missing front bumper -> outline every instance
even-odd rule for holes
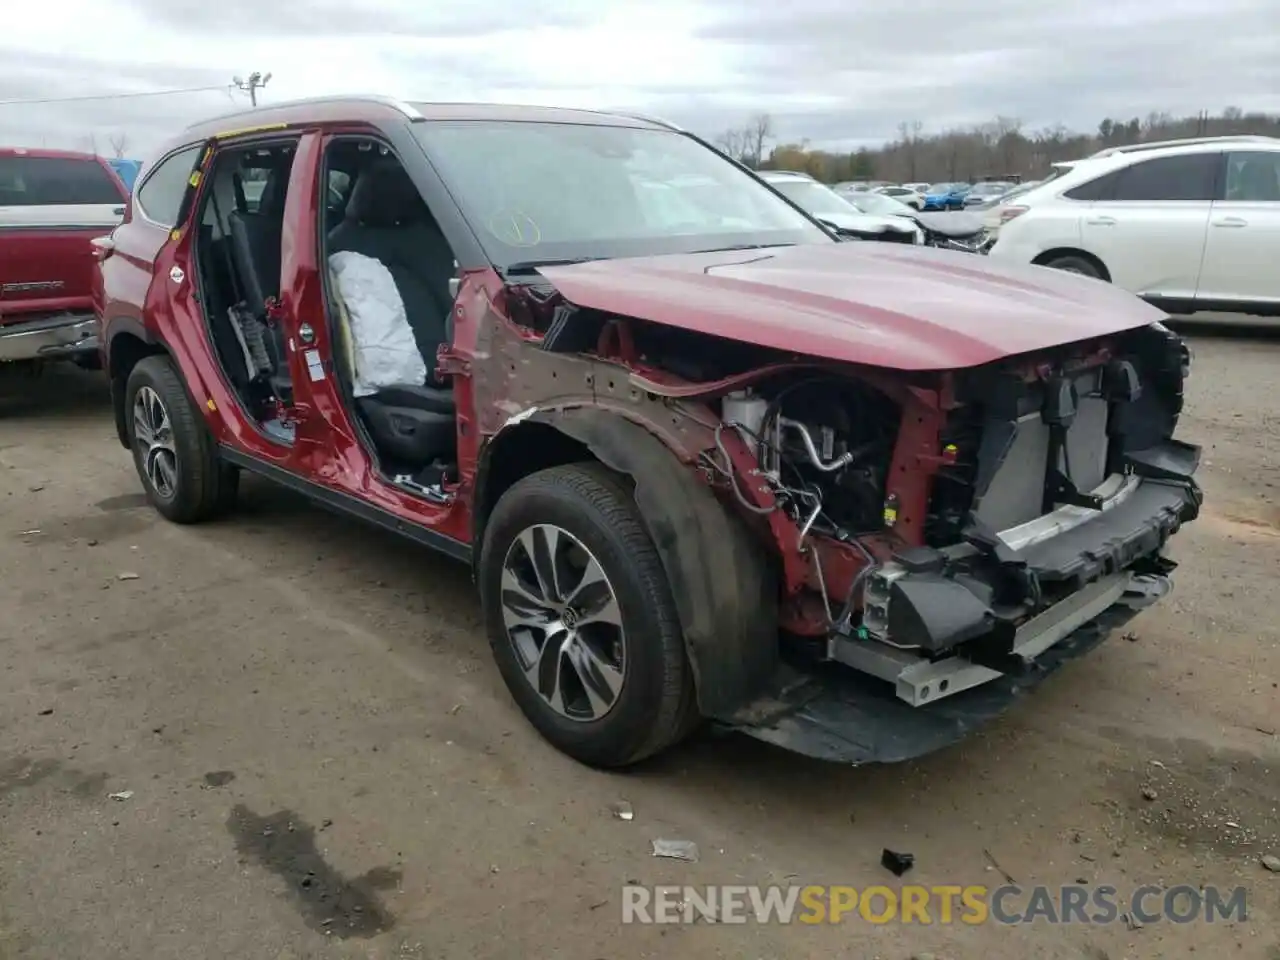
[[[958,742],[1006,711],[1013,703],[1067,663],[1088,653],[1135,615],[1143,604],[1122,599],[1037,656],[1032,669],[1020,675],[1001,675],[925,706],[913,706],[898,697],[894,687],[872,676],[856,673],[838,665],[826,665],[805,673],[789,670],[779,675],[774,690],[745,708],[726,726],[760,740],[820,760],[858,765],[899,762],[926,755]]]
[[[952,696],[1003,676],[1001,671],[973,662],[960,654],[933,661],[911,651],[897,648],[873,639],[860,640],[836,637],[829,648],[832,660],[893,684],[897,698],[915,707]],[[1095,619],[1129,592],[1134,577],[1124,572],[1089,585],[1050,607],[1017,628],[1010,650],[1011,661],[1019,664],[1018,673],[1031,668],[1038,657],[1082,626]]]

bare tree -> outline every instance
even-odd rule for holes
[[[765,157],[765,144],[774,137],[774,129],[771,116],[766,113],[759,113],[752,118],[748,127],[743,131],[748,161],[752,167],[759,168]]]
[[[100,154],[95,132],[91,132],[87,137],[89,152],[95,156],[99,156]]]
[[[902,121],[898,126],[899,135],[902,143],[902,151],[907,167],[907,180],[914,181],[919,177],[917,171],[919,156],[919,146],[923,125],[922,121]]]
[[[714,143],[722,152],[736,160],[743,161],[746,150],[746,144],[744,132],[741,128],[726,129],[715,138]]]
[[[109,141],[113,154],[116,159],[124,159],[128,142],[128,138],[126,133],[110,134]]]

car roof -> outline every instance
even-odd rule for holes
[[[87,160],[101,163],[101,158],[92,153],[76,151],[40,148],[8,147],[0,147],[0,157],[13,157],[18,156],[39,159],[64,159]]]
[[[757,172],[760,177],[764,179],[777,180],[785,180],[790,179],[811,181],[815,179],[809,174],[797,171],[775,170],[761,170]]]
[[[186,128],[184,138],[187,142],[196,139],[228,136],[267,128],[329,123],[448,120],[484,120],[571,123],[639,128],[676,129],[671,123],[639,114],[619,113],[582,109],[510,104],[452,102],[408,102],[378,95],[349,95],[295,100],[237,111],[203,120]]]
[[[1106,148],[1088,156],[1090,160],[1138,154],[1142,156],[1163,156],[1184,153],[1215,152],[1221,148],[1234,145],[1257,147],[1263,149],[1280,149],[1280,138],[1249,134],[1243,134],[1143,142]]]

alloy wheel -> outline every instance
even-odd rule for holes
[[[133,408],[133,425],[134,441],[146,479],[157,495],[166,500],[174,496],[177,489],[177,457],[170,416],[158,393],[151,386],[142,386],[136,393]]]
[[[500,591],[501,609],[506,632],[524,676],[541,698],[561,717],[584,722],[600,720],[616,705],[626,676],[626,638],[616,593],[599,561],[577,537],[557,525],[541,524],[529,527],[511,542],[503,563]]]

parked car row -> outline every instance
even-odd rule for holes
[[[588,763],[619,767],[665,749],[705,720],[823,759],[852,763],[898,761],[940,748],[1004,708],[1169,590],[1165,541],[1200,510],[1196,448],[1173,439],[1189,357],[1158,311],[1115,288],[1081,277],[922,248],[963,214],[929,214],[882,194],[859,210],[803,174],[754,175],[693,136],[658,120],[586,111],[329,97],[213,119],[176,134],[138,182],[122,224],[100,241],[95,300],[118,435],[153,506],[173,522],[194,523],[233,508],[241,471],[249,471],[472,564],[497,669],[526,718],[556,747]],[[893,234],[909,242],[837,242]]]
[[[989,242],[982,219],[976,216],[943,216],[925,209],[924,198],[913,191],[907,191],[907,199],[901,199],[903,188],[883,187],[872,190],[838,190],[839,185],[828,187],[802,172],[768,170],[759,172],[762,178],[814,217],[833,228],[843,238],[911,243],[972,253],[983,253]]]

